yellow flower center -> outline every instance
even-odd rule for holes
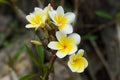
[[[56,23],[61,25],[67,23],[68,19],[63,16],[65,15],[59,14],[54,16],[54,21],[55,19]]]
[[[36,13],[34,17],[34,23],[37,24],[41,24],[39,23],[43,22],[43,18],[41,14],[37,13]]]
[[[79,63],[80,59],[76,58],[74,59],[73,60],[74,65],[75,64]]]

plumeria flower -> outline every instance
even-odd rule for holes
[[[29,14],[29,15],[26,16],[26,18],[29,22],[30,23],[26,25],[26,28],[35,28],[36,31],[38,28],[43,28],[45,26],[45,22],[48,18],[48,11],[52,10],[52,6],[51,8],[50,3],[48,6],[43,9],[36,7],[35,6],[34,12]]]
[[[26,18],[29,22],[30,23],[25,26],[27,28],[35,28],[36,31],[38,28],[43,28],[45,24],[46,18],[46,17],[43,10],[40,8],[37,7],[35,8],[33,13],[30,13],[30,15],[27,15]]]
[[[75,72],[80,73],[84,71],[84,70],[88,65],[88,64],[87,60],[83,57],[84,51],[83,49],[80,49],[77,54],[74,54],[70,56],[68,63],[68,65],[72,72]]]
[[[57,27],[58,25],[58,29],[65,34],[69,34],[73,32],[73,29],[71,24],[75,19],[75,14],[71,12],[64,13],[64,11],[62,7],[63,6],[59,6],[55,12],[55,10],[49,11],[50,18],[54,21],[53,22]]]
[[[48,47],[54,50],[58,50],[56,53],[57,57],[62,58],[63,58],[67,55],[70,55],[76,52],[77,50],[77,46],[80,42],[81,39],[79,35],[76,33],[70,34],[68,37],[67,35],[62,33],[63,32],[57,31],[56,33],[56,37],[58,41],[51,41],[48,45]]]

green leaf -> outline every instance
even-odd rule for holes
[[[13,59],[14,61],[18,59],[18,58],[22,52],[24,50],[25,46],[26,45],[22,44],[17,51],[13,57]]]
[[[44,62],[44,56],[43,47],[41,45],[37,45],[35,46],[39,57],[39,62],[41,63],[39,63],[41,67],[43,66]],[[36,40],[41,42],[38,36],[36,36],[35,39]]]
[[[10,3],[6,0],[0,0],[0,3],[7,4],[8,4]]]
[[[28,79],[32,78],[36,76],[36,74],[29,74],[27,75],[26,75],[20,78],[19,80],[30,80]]]
[[[96,40],[98,37],[96,35],[90,34],[86,34],[88,35],[83,36],[83,39],[88,40]]]
[[[96,15],[104,18],[111,19],[113,18],[112,15],[109,14],[103,11],[98,11],[100,10],[96,11],[95,12]]]
[[[35,56],[30,48],[26,45],[25,45],[27,52],[34,64],[39,68],[39,65]]]

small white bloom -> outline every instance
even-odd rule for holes
[[[28,24],[24,27],[29,28],[35,28],[36,31],[38,28],[44,28],[45,24],[45,22],[48,18],[49,20],[48,12],[51,10],[53,10],[51,6],[50,7],[50,3],[48,6],[43,9],[36,7],[35,6],[34,12],[29,14],[29,15],[26,16],[27,21],[28,19],[29,24]]]
[[[46,17],[43,10],[41,8],[35,7],[34,12],[32,13],[29,14],[31,15],[27,15],[26,18],[29,22],[30,23],[26,25],[26,28],[35,28],[36,30],[40,27],[41,28],[43,28],[45,24]]]
[[[73,29],[71,24],[75,19],[75,14],[71,12],[68,12],[64,14],[64,10],[63,10],[62,6],[59,6],[55,12],[55,10],[51,11],[49,11],[49,14],[51,18],[52,19],[54,24],[59,27],[58,28],[58,29],[65,34],[69,34],[73,32]]]
[[[77,47],[77,46],[80,42],[81,39],[79,35],[76,33],[70,34],[68,37],[67,35],[62,33],[63,32],[57,31],[56,33],[56,37],[58,41],[51,41],[48,45],[48,47],[54,50],[58,50],[56,54],[59,58],[63,58],[67,55],[70,55],[76,52],[78,48]]]

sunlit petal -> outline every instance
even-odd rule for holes
[[[28,24],[24,27],[29,28],[35,28],[35,25],[33,24]]]
[[[60,25],[59,29],[62,33],[67,34],[69,34],[73,32],[73,28],[71,24],[65,24],[61,26]]]
[[[65,41],[67,36],[67,35],[62,33],[59,31],[56,32],[56,37],[59,42],[61,43]]]
[[[56,50],[63,49],[63,48],[60,43],[56,41],[53,41],[49,43],[48,46],[50,48]]]
[[[73,45],[68,47],[69,52],[68,55],[70,55],[76,52],[78,48],[76,45]]]
[[[64,58],[68,53],[68,50],[66,49],[61,49],[63,50],[58,50],[56,54],[56,56],[60,58]]]
[[[54,16],[58,13],[54,10],[52,11],[50,11],[48,12],[51,19],[55,22],[57,21],[54,20]]]
[[[75,14],[71,12],[68,12],[64,15],[67,19],[68,17],[68,23],[72,23],[75,19]]]
[[[84,55],[84,50],[82,49],[80,49],[77,54],[80,58],[81,57]]]
[[[80,43],[81,39],[80,35],[76,33],[72,33],[74,34],[71,34],[67,37],[70,38],[74,39],[75,43],[78,45]]]

